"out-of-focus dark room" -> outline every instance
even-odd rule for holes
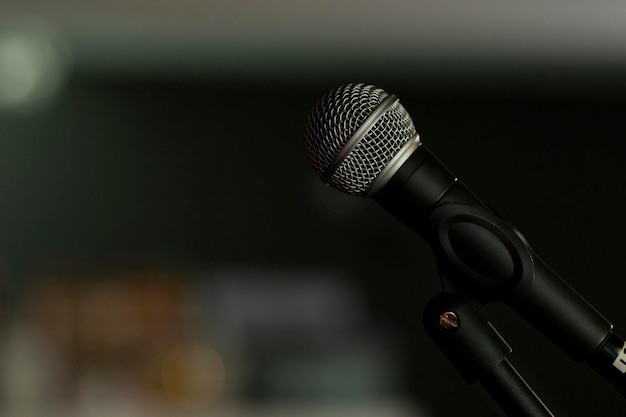
[[[0,410],[1,416],[147,416],[372,417],[501,416],[505,415],[479,384],[468,385],[432,342],[421,325],[424,306],[442,288],[430,245],[371,200],[340,193],[322,183],[307,162],[302,138],[308,110],[324,93],[344,83],[365,82],[394,93],[410,113],[423,143],[481,198],[523,232],[536,253],[625,335],[625,224],[626,3],[618,1],[475,2],[377,1],[128,1],[98,2],[7,0],[0,5]],[[556,416],[624,416],[624,397],[586,364],[575,362],[503,303],[495,302],[481,310],[513,348],[509,359]]]

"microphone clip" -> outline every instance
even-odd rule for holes
[[[426,221],[426,233],[438,265],[444,289],[454,288],[484,303],[523,297],[532,289],[534,278],[534,260],[527,242],[519,232],[507,222],[485,208],[464,203],[447,203],[435,208]]]

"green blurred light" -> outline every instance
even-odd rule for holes
[[[41,107],[52,99],[59,91],[63,81],[66,76],[68,66],[65,52],[53,36],[44,29],[36,26],[25,28],[0,31],[0,110],[8,111],[17,110],[27,110]]]

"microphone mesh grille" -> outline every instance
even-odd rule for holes
[[[356,131],[389,95],[383,90],[370,85],[360,84],[349,84],[333,90],[320,99],[314,106],[309,114],[305,127],[305,146],[309,162],[319,177],[323,174]],[[417,134],[410,117],[402,105],[398,102],[388,109],[340,164],[329,180],[329,185],[341,191],[357,195],[364,195],[377,177],[400,149]]]

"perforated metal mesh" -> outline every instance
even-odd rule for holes
[[[326,170],[333,162],[338,154],[357,130],[389,95],[383,90],[366,84],[349,84],[338,88],[328,93],[312,108],[305,126],[305,146],[309,162],[318,175],[322,176]],[[336,169],[328,183],[338,190],[352,194],[364,195],[374,180],[396,154],[416,133],[412,120],[402,105],[397,102],[386,111]]]

